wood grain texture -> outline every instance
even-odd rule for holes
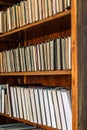
[[[77,0],[73,0],[75,1],[72,1],[72,5],[71,9],[72,7],[71,14],[71,19],[72,22],[71,25],[72,23],[71,28],[72,44],[72,130],[78,130],[78,65],[77,60],[78,62],[77,56],[78,52],[77,47],[78,49],[77,44]]]

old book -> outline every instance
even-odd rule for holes
[[[52,0],[48,0],[48,12],[49,16],[52,16],[53,15],[52,10]]]
[[[16,18],[16,5],[13,5],[11,8],[11,15],[12,25],[12,29],[15,29],[17,27]]]
[[[37,59],[37,54],[36,45],[33,45],[33,54],[34,66],[34,71],[37,71],[38,70]]]
[[[71,47],[72,43],[71,45],[72,40],[71,42],[71,37],[69,35],[68,40],[68,45],[69,51],[68,49],[69,61],[69,69],[73,68],[72,67],[72,59],[71,61],[72,57],[72,51]]]
[[[69,97],[71,97],[67,95],[70,95],[70,91],[68,90],[62,89],[61,92],[62,99],[63,101],[65,114],[67,127],[68,130],[72,130],[72,112],[70,100]]]
[[[33,122],[36,123],[37,123],[37,117],[36,104],[34,94],[33,88],[29,88],[31,100],[32,109],[33,115],[33,120],[34,118]]]
[[[22,120],[24,115],[23,111],[22,98],[21,92],[21,88],[18,86],[17,88],[16,86],[17,92],[17,97],[18,101],[19,113],[19,118],[22,118]]]
[[[38,122],[37,120],[38,124],[42,124],[41,109],[40,106],[40,102],[38,93],[38,89],[37,91],[38,88],[34,88],[33,92],[34,91],[36,106],[37,116],[37,117]]]
[[[26,46],[25,48],[25,52],[26,64],[26,69],[27,71],[31,71],[32,70],[31,61],[30,48],[30,46]]]
[[[41,70],[41,66],[40,53],[40,44],[36,44],[37,52],[37,60],[38,70]]]
[[[12,113],[13,117],[16,117],[17,116],[16,109],[15,98],[14,94],[14,90],[13,86],[10,87],[11,99],[12,109]]]
[[[44,64],[44,52],[43,43],[42,43],[38,46],[40,46],[40,60],[41,66],[41,70],[44,70],[45,69]]]
[[[32,13],[32,22],[35,22],[35,0],[31,0]]]
[[[26,24],[30,23],[29,22],[29,14],[28,1],[26,0],[24,2],[25,15],[26,19],[24,20],[26,20]]]
[[[46,46],[47,42],[46,41],[43,45],[44,51],[44,67],[46,71],[47,69],[47,44]]]
[[[33,114],[31,101],[30,90],[30,88],[28,88],[28,90],[26,94],[27,94],[28,104],[29,111],[30,121],[33,122]]]
[[[43,19],[42,18],[42,5],[41,0],[38,0],[39,10],[39,20]]]
[[[46,114],[46,120],[47,126],[51,126],[51,116],[49,103],[48,98],[47,89],[45,89],[47,88],[43,89],[43,92],[44,102]]]
[[[10,7],[8,8],[7,9],[7,31],[13,30],[12,29],[12,22],[11,18],[12,16],[11,7]]]
[[[11,66],[10,55],[9,50],[4,52],[6,53],[6,62],[7,68],[7,72],[11,72]]]
[[[46,16],[45,11],[45,0],[41,0],[42,6],[42,18],[44,19],[46,17],[45,14]]]
[[[61,42],[62,52],[62,69],[66,69],[66,48],[65,39],[63,38],[61,38]]]
[[[1,88],[1,113],[5,113],[5,88]]]
[[[52,95],[54,106],[55,113],[56,119],[56,124],[58,129],[62,129],[61,119],[60,114],[59,105],[57,97],[56,89],[53,89],[52,91]]]
[[[60,11],[58,12],[62,12],[64,9],[64,0],[59,0],[59,7]]]
[[[24,88],[25,87],[21,86],[21,91],[22,103],[23,111],[24,115],[24,119],[27,120],[27,115],[26,106],[25,99]]]
[[[8,84],[6,84],[7,93],[8,99],[8,112],[11,117],[13,115],[12,110],[12,109],[11,96],[10,88]]]
[[[55,15],[57,11],[56,5],[56,1],[58,0],[52,0],[52,5],[53,15]]]
[[[31,60],[31,65],[32,69],[30,70],[34,71],[34,58],[33,49],[33,45],[31,45],[29,46],[30,50],[30,54]]]
[[[38,0],[36,0],[34,1],[35,7],[34,12],[35,10],[35,21],[38,21],[39,19],[39,7]]]
[[[61,94],[61,90],[57,90],[57,95],[59,106],[60,113],[61,119],[62,128],[63,130],[67,130],[67,127],[65,115],[64,106]]]
[[[52,89],[48,89],[47,91],[48,95],[49,107],[50,107],[51,119],[51,123],[53,124],[51,124],[53,128],[54,128],[58,127],[56,125],[56,119],[55,114],[53,101],[52,96]]]
[[[47,42],[46,46],[47,45],[46,49],[47,47],[47,70],[50,70],[51,66],[50,62],[51,64],[50,59],[51,61],[50,51],[50,42]]]
[[[18,100],[17,91],[16,87],[17,86],[13,87],[14,91],[14,97],[15,103],[16,113],[16,117],[19,118],[19,111]]]
[[[55,39],[55,67],[58,71],[59,70],[62,68],[62,53],[61,46],[61,42],[60,37],[59,39]]]
[[[27,0],[28,2],[28,9],[29,19],[29,23],[32,23],[32,9],[31,0]]]
[[[45,18],[49,17],[48,16],[48,0],[44,0],[45,4]]]
[[[42,122],[43,125],[46,125],[46,116],[45,107],[43,95],[43,89],[38,88],[40,89],[38,89],[39,95],[40,104],[41,110]]]
[[[54,70],[54,52],[55,44],[54,40],[51,40],[50,43],[50,70]]]
[[[59,0],[56,0],[56,10],[58,14],[60,11]]]
[[[19,13],[19,4],[14,5],[17,7],[15,7],[16,9],[15,13],[16,11],[16,27],[18,28],[20,26]]]

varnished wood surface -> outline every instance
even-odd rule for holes
[[[71,25],[71,29],[72,43],[72,130],[79,130],[78,127],[78,62],[77,64],[78,60],[77,55],[78,51],[77,48],[78,50],[77,43],[77,0],[73,0],[75,1],[72,0],[72,6],[71,9],[72,7],[71,14],[71,21],[72,21]]]
[[[15,117],[10,117],[9,115],[0,113],[0,116],[7,117],[8,119],[12,119],[16,120],[20,122],[22,122],[35,126],[42,128],[44,128],[46,130],[58,130],[58,129],[47,126],[41,125],[35,123],[29,122],[31,121],[24,120],[19,118],[19,119]]]
[[[40,71],[32,72],[34,71],[30,72],[9,72],[5,73],[4,71],[4,73],[0,73],[0,76],[31,76],[38,75],[36,76],[41,75],[71,75],[71,70],[57,70],[55,71]]]

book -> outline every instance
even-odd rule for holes
[[[42,122],[43,125],[46,125],[46,116],[45,107],[43,95],[43,89],[41,89],[39,88],[38,90],[40,103],[41,110]]]
[[[65,114],[67,127],[68,130],[72,130],[72,112],[70,100],[69,97],[70,99],[70,91],[68,90],[63,89],[61,92],[61,94],[64,106]]]
[[[56,120],[56,124],[58,129],[62,129],[61,119],[60,115],[59,104],[58,102],[56,89],[53,89],[52,92],[52,96],[54,107],[55,114]]]
[[[36,123],[37,123],[37,117],[36,104],[34,94],[34,90],[31,88],[29,88],[31,100],[32,109],[33,117],[33,122]]]
[[[13,117],[17,117],[16,108],[15,100],[14,91],[14,87],[12,85],[10,88],[11,99],[12,109],[12,115]]]
[[[23,117],[26,121],[27,119],[27,115],[26,104],[25,99],[24,88],[25,87],[21,86],[21,95],[22,101],[23,113],[24,117]]]
[[[38,93],[38,89],[37,91],[38,88],[34,88],[34,92],[36,105],[37,116],[37,120],[38,124],[42,124],[42,120],[41,111],[40,102]]]
[[[49,103],[48,98],[48,94],[46,89],[43,89],[43,92],[44,102],[46,114],[46,122],[47,126],[51,126],[51,116]]]
[[[29,23],[32,23],[32,9],[31,0],[27,0],[28,2],[28,11],[29,19]]]
[[[17,96],[18,102],[19,114],[19,118],[22,118],[22,120],[24,116],[23,113],[24,115],[23,111],[22,98],[21,91],[21,87],[19,86],[16,87],[17,91]]]
[[[61,94],[61,90],[57,90],[57,95],[59,106],[60,113],[61,119],[62,128],[63,130],[67,130],[66,118],[65,115],[64,106]]]
[[[52,96],[52,91],[54,90],[49,89],[47,90],[48,96],[49,105],[50,109],[51,119],[51,126],[54,128],[58,127],[56,125],[56,119],[55,114],[53,101]]]
[[[39,12],[39,20],[43,19],[42,18],[42,5],[41,0],[38,0]]]

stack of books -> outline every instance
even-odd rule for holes
[[[31,122],[32,122],[49,126],[52,126],[50,127],[66,130],[72,130],[72,116],[71,99],[71,93],[70,89],[64,89],[67,87],[55,87],[57,88],[52,87],[38,86],[31,86],[27,84],[25,85],[14,86],[10,86],[7,84],[6,84],[4,89],[5,89],[7,97],[6,105],[4,99],[3,102],[1,102],[0,106],[4,106],[1,108],[3,108],[2,112],[5,112],[5,107],[9,106],[8,107],[8,113],[9,115],[14,117],[23,119],[28,120]],[[1,84],[1,94],[2,94],[1,98],[2,98],[6,95],[2,93],[3,87]]]
[[[61,38],[50,40],[46,42],[37,44],[29,44],[28,46],[24,47],[20,47],[13,49],[7,50],[0,52],[0,72],[15,72],[32,71],[38,71],[55,70],[66,70],[71,69],[71,38],[70,36],[66,36],[68,37]]]
[[[32,23],[45,18],[49,17],[66,10],[70,7],[71,3],[71,0],[24,0],[20,2],[21,3],[16,4],[11,7],[7,8],[7,10],[5,11],[0,11],[0,33],[3,33],[19,27],[23,26],[27,24]]]

